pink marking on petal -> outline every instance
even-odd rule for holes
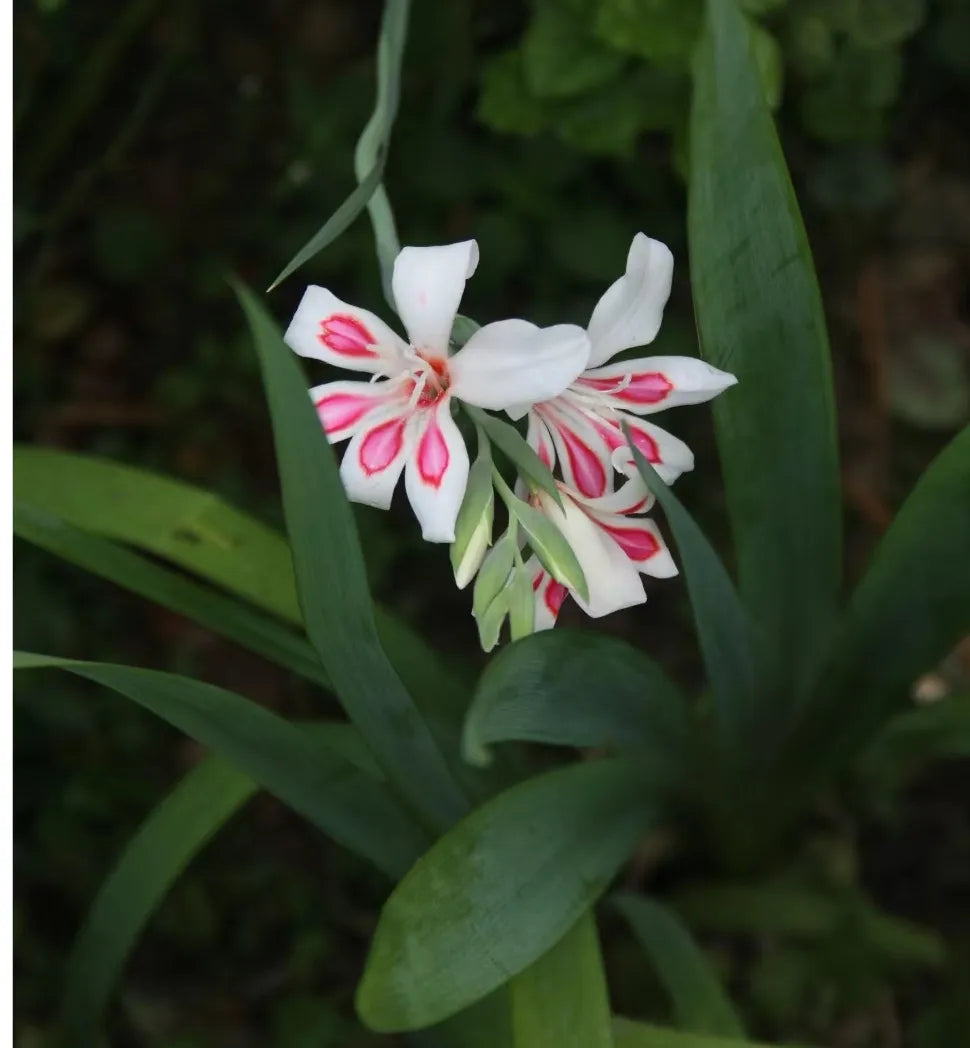
[[[650,464],[656,464],[662,461],[659,446],[655,440],[645,431],[639,428],[631,417],[626,414],[625,418],[633,435],[634,443]],[[619,423],[597,419],[594,423],[598,432],[612,451],[621,446],[626,446],[626,441]]]
[[[557,428],[565,444],[570,466],[579,492],[588,497],[599,497],[606,492],[607,478],[604,466],[598,455],[574,432],[560,423]]]
[[[374,404],[374,398],[343,393],[323,397],[315,402],[317,411],[327,433],[333,434],[356,423]]]
[[[379,354],[370,348],[376,344],[376,340],[369,330],[355,317],[343,314],[334,314],[320,322],[320,332],[317,337],[320,342],[338,354],[350,357],[375,357]]]
[[[419,472],[423,481],[436,489],[440,486],[450,461],[450,455],[443,435],[437,423],[437,418],[433,414],[421,438],[417,451],[417,460]]]
[[[603,392],[609,393],[621,400],[635,404],[655,404],[663,401],[674,388],[673,384],[661,372],[645,372],[628,376],[613,378],[580,378],[578,383]]]
[[[534,592],[538,590],[542,584],[545,574],[541,569],[534,577],[532,583],[532,587]]]
[[[653,533],[645,529],[612,527],[600,525],[623,550],[631,560],[638,562],[646,561],[660,551],[661,545]]]
[[[544,599],[547,607],[554,616],[557,616],[568,593],[567,587],[555,580],[551,579],[545,590]]]
[[[647,432],[632,425],[630,428],[633,435],[633,442],[650,464],[659,464],[662,460],[658,444]]]
[[[382,471],[390,466],[397,457],[403,445],[403,436],[405,420],[402,416],[383,423],[369,432],[362,442],[359,451],[359,460],[361,467],[368,476]]]

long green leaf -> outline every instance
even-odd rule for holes
[[[189,618],[303,677],[329,688],[329,681],[317,656],[306,640],[285,626],[245,605],[109,541],[86,533],[59,519],[14,502],[14,534],[37,546]]]
[[[532,965],[509,982],[515,1048],[562,1048],[568,1044],[587,1048],[613,1048],[609,999],[594,917],[588,911],[563,938]]]
[[[764,1043],[685,1032],[617,1017],[613,1021],[614,1048],[774,1048]]]
[[[93,1044],[104,1012],[131,951],[150,918],[187,865],[257,789],[259,785],[220,756],[210,756],[194,768],[150,814],[126,846],[93,901],[68,959],[61,1013],[62,1027],[71,1044]],[[376,775],[372,760],[351,727],[339,724],[309,724],[304,727],[318,743],[347,758],[353,764]]]
[[[943,964],[946,954],[945,944],[939,933],[877,909],[858,892],[845,891],[840,895],[826,895],[817,890],[790,884],[779,883],[754,885],[732,884],[699,885],[678,894],[674,901],[677,908],[692,924],[723,933],[762,934],[812,940],[830,937],[841,931],[857,941],[864,940],[875,950],[896,962],[934,967]]]
[[[395,889],[381,915],[357,998],[358,1012],[365,1023],[379,1031],[411,1030],[432,1024],[478,1000],[527,967],[562,938],[601,893],[631,850],[653,813],[642,772],[632,760],[613,758],[566,767],[516,785],[483,805],[436,842]]]
[[[377,53],[377,96],[374,110],[357,143],[354,156],[355,173],[359,181],[386,157],[399,102],[401,73],[406,39],[410,0],[385,0]],[[378,185],[368,201],[368,209],[373,230],[385,297],[392,308],[396,308],[391,288],[393,264],[400,248],[392,211],[383,185]]]
[[[721,738],[733,755],[736,764],[752,763],[757,759],[759,706],[757,701],[762,684],[757,675],[756,642],[749,620],[726,569],[695,522],[631,440],[630,444],[638,471],[664,512],[680,553],[708,677],[714,694]]]
[[[744,1038],[745,1031],[730,1001],[708,961],[679,917],[667,907],[657,901],[634,895],[618,895],[612,901],[627,920],[671,998],[679,1025],[692,1032]]]
[[[295,355],[285,346],[273,321],[247,288],[237,286],[237,294],[246,315],[260,361],[272,422],[286,520],[307,634],[350,717],[401,794],[438,830],[453,824],[469,805],[431,730],[387,658],[379,640],[359,540],[334,457],[306,391],[306,382]]]
[[[81,529],[133,545],[185,568],[288,622],[303,627],[289,548],[280,534],[210,492],[149,471],[98,458],[35,447],[17,447],[14,453],[14,494],[17,501],[33,509],[62,519]],[[405,622],[379,607],[374,610],[379,636],[395,667],[432,724],[446,752],[454,754],[457,767],[461,723],[467,701],[467,687],[460,674]]]
[[[366,858],[391,877],[397,879],[426,847],[430,840],[380,783],[359,772],[342,754],[315,741],[312,734],[244,698],[212,685],[172,674],[103,663],[91,663],[20,652],[14,654],[14,669],[59,668],[92,680],[126,696],[222,756],[345,847]]]
[[[355,155],[355,172],[359,185],[283,268],[267,290],[272,291],[289,276],[340,236],[366,206],[371,214],[386,293],[389,297],[390,268],[399,249],[389,205],[382,183],[391,132],[398,107],[401,67],[406,36],[409,0],[386,0],[378,45],[377,74],[378,84],[375,108],[359,139]]]
[[[783,714],[783,702],[794,704],[811,678],[833,625],[841,581],[841,512],[833,390],[825,324],[817,282],[802,221],[759,76],[747,22],[734,0],[708,0],[706,25],[696,54],[689,185],[689,240],[692,284],[701,351],[707,361],[736,375],[739,383],[713,405],[743,601],[765,633],[777,686],[773,701]]]
[[[584,632],[557,630],[533,635],[505,649],[488,663],[466,717],[463,746],[467,759],[482,763],[490,759],[489,744],[517,740],[581,747],[605,747],[621,751],[638,751],[664,767],[675,766],[684,759],[688,739],[687,700],[653,661],[621,640]]]
[[[970,629],[970,430],[968,426],[938,455],[905,502],[876,551],[872,563],[851,599],[829,667],[810,703],[802,711],[782,755],[781,766],[795,776],[807,768],[834,768],[868,739],[883,721],[899,709],[917,675],[933,667]]]
[[[127,845],[94,900],[68,960],[61,1016],[63,1031],[69,1044],[94,1044],[102,1016],[130,952],[150,917],[190,861],[258,788],[255,782],[221,757],[211,756],[195,767],[151,813]]]

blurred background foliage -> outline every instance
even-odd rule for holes
[[[223,276],[232,270],[262,288],[352,188],[352,147],[371,107],[378,0],[130,0],[118,4],[20,0],[15,5],[15,438],[86,451],[149,466],[210,487],[278,524],[273,455],[255,358]],[[483,259],[462,308],[481,321],[518,314],[540,322],[584,322],[603,288],[620,274],[632,234],[640,229],[671,244],[679,267],[657,353],[695,353],[684,231],[690,61],[702,0],[414,0],[402,98],[386,179],[404,244],[478,238]],[[917,475],[970,412],[970,6],[963,0],[744,0],[816,256],[831,332],[839,404],[849,571],[853,578]],[[970,987],[970,746],[942,718],[938,726],[881,739],[793,849],[789,880],[801,886],[864,887],[878,905],[946,933],[952,960],[941,972],[935,942],[876,948],[851,907],[799,937],[771,904],[756,949],[709,913],[696,924],[758,1033],[840,1046],[955,1045],[965,1035]],[[135,954],[114,1014],[114,1044],[171,1047],[370,1045],[353,1018],[352,992],[384,885],[268,798],[257,797],[212,844],[163,906]],[[196,747],[137,709],[63,676],[19,683],[16,708],[16,1041],[27,1048],[44,1045],[56,1011],[65,954],[87,905],[122,844],[167,787],[200,757]],[[321,714],[320,695],[202,630],[18,543],[15,582],[18,647],[171,668],[216,681],[291,715]],[[445,551],[424,545],[405,508],[358,514],[375,591],[457,658],[480,662],[468,595],[455,592]],[[700,670],[683,586],[655,583],[647,605],[596,624],[641,645],[682,680],[696,685]],[[285,322],[308,280],[332,287],[341,297],[385,313],[369,229],[364,219],[270,297],[270,308]],[[699,470],[681,481],[682,496],[714,539],[725,537],[712,434],[704,408],[679,410],[668,424],[698,451]],[[627,933],[607,919],[603,929],[617,1010],[644,1015],[660,1000]],[[965,648],[917,687],[923,703],[970,687],[970,654]],[[704,857],[686,856],[656,874],[664,890],[704,877]],[[631,885],[657,862],[647,854]]]

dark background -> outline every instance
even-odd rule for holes
[[[280,523],[270,432],[253,353],[223,276],[231,270],[261,289],[352,189],[352,148],[373,102],[373,56],[381,7],[352,0],[132,0],[120,4],[27,0],[15,4],[15,439],[89,452],[151,467],[212,488],[271,522]],[[970,5],[958,0],[883,2],[893,21],[852,23],[857,0],[760,0],[763,26],[776,42],[772,91],[784,84],[778,118],[822,282],[837,382],[850,581],[921,470],[970,413]],[[403,244],[478,238],[483,258],[461,308],[482,322],[518,314],[540,322],[585,322],[599,294],[621,273],[630,239],[640,229],[671,244],[677,261],[675,287],[656,353],[696,353],[686,268],[684,168],[687,75],[676,51],[693,6],[656,2],[657,24],[608,26],[586,82],[541,80],[547,59],[525,3],[415,0],[398,118],[386,177]],[[113,1017],[114,1043],[151,1046],[367,1045],[352,1018],[352,992],[384,885],[277,804],[261,796],[219,836],[166,901],[134,955]],[[79,683],[48,674],[18,683],[16,728],[15,971],[17,1043],[42,1046],[56,1008],[67,947],[114,856],[155,802],[199,756],[199,749],[143,712]],[[15,548],[16,644],[32,650],[164,667],[215,681],[289,714],[321,714],[321,696],[203,630],[18,543]],[[967,765],[954,760],[852,815],[850,850],[870,893],[884,905],[968,940],[970,857]],[[841,1045],[936,1044],[960,979],[897,978],[860,993],[819,961],[816,984],[786,994],[755,979],[736,987],[759,1032]],[[455,591],[445,549],[424,545],[403,498],[390,513],[358,512],[375,591],[450,653],[480,662],[468,594]],[[283,325],[309,280],[386,316],[368,222],[365,217],[267,300]],[[690,685],[699,682],[699,665],[682,584],[652,583],[649,604],[596,624],[641,645]],[[726,538],[709,412],[701,406],[659,420],[694,447],[699,469],[678,484],[681,496],[723,550]],[[618,1001],[644,998],[650,975],[606,928]],[[944,687],[967,684],[969,658],[957,653],[942,671]],[[549,0],[588,18],[587,0]]]

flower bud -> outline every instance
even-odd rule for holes
[[[455,580],[459,589],[464,589],[479,570],[486,552],[491,542],[494,513],[494,496],[491,470],[493,466],[486,442],[470,470],[464,498],[455,524],[455,540],[449,549]]]

